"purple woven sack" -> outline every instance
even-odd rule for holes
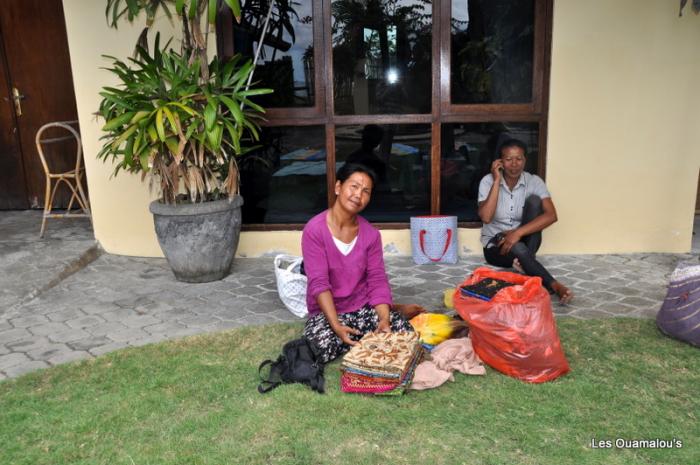
[[[681,262],[676,268],[671,276],[666,297],[656,319],[657,325],[662,332],[669,336],[700,348],[700,264],[696,261],[692,262]]]

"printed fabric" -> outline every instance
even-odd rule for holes
[[[419,344],[416,349],[410,363],[402,376],[393,378],[383,377],[374,373],[362,371],[344,367],[341,376],[341,391],[348,393],[358,393],[380,395],[389,395],[393,396],[403,394],[408,387],[412,382],[417,365],[422,361],[424,352]]]
[[[414,332],[399,332],[383,333],[373,332],[365,335],[357,345],[353,346],[343,359],[343,366],[371,372],[397,376],[403,375],[410,363],[419,345],[418,335]]]
[[[308,319],[304,329],[304,336],[313,342],[319,351],[319,357],[322,363],[328,363],[349,350],[350,346],[342,342],[332,329],[324,314],[320,314]],[[360,336],[350,336],[355,340],[359,340],[364,334],[377,330],[379,319],[375,309],[368,304],[353,312],[338,314],[339,322],[343,325],[360,331]],[[392,331],[413,331],[412,325],[398,313],[390,311],[390,326]]]

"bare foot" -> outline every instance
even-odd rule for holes
[[[562,304],[568,304],[573,299],[574,295],[572,291],[558,281],[554,281],[551,285],[552,290],[558,295],[559,299]]]
[[[516,257],[513,261],[512,266],[515,270],[522,274],[525,274],[525,272],[522,266],[517,258]]]

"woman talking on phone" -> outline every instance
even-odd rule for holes
[[[500,267],[514,267],[527,275],[540,277],[545,287],[551,292],[556,293],[562,303],[569,303],[574,295],[568,288],[554,278],[536,258],[536,253],[541,245],[542,237],[541,231],[557,221],[556,210],[547,187],[540,177],[524,171],[526,156],[526,145],[517,139],[508,139],[500,147],[500,157],[492,162],[490,174],[486,175],[480,182],[478,196],[478,213],[483,223],[481,238],[485,259],[489,264]]]

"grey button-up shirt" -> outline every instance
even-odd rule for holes
[[[512,191],[508,187],[503,176],[501,180],[501,185],[496,210],[491,223],[483,224],[481,232],[481,242],[485,248],[489,240],[499,232],[518,228],[521,224],[523,209],[526,198],[534,194],[543,199],[552,197],[549,192],[544,182],[539,176],[523,172]],[[488,174],[480,181],[478,196],[478,202],[485,201],[493,184],[493,174]]]

